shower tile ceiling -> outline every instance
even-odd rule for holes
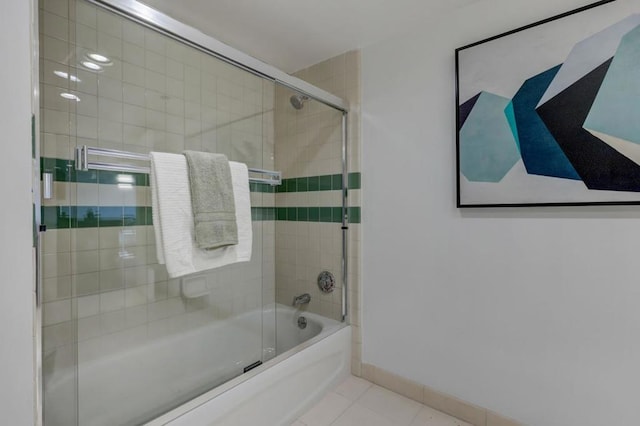
[[[410,31],[429,19],[430,15],[466,5],[481,0],[279,0],[143,0],[146,4],[196,28],[235,48],[288,72],[293,72],[355,48],[359,48]]]

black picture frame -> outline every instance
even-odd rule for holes
[[[616,126],[618,120],[635,115],[640,119],[640,97],[629,100],[626,94],[619,95],[611,82],[624,73],[628,57],[626,48],[640,33],[640,6],[617,0],[603,0],[455,49],[456,145],[456,204],[458,208],[609,205],[640,205],[640,131],[634,132],[628,120]],[[632,105],[616,116],[609,111],[621,105]]]

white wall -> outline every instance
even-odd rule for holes
[[[31,1],[12,1],[3,3],[0,19],[0,52],[4,63],[0,69],[0,124],[2,131],[0,135],[0,156],[2,163],[0,171],[0,304],[0,424],[29,425],[34,423],[33,348],[33,312],[32,305],[33,291],[31,204],[31,36]]]
[[[427,22],[418,32],[363,49],[362,63],[363,93],[363,361],[393,372],[532,425],[557,426],[639,424],[640,406],[637,399],[640,380],[640,278],[637,255],[640,244],[640,207],[599,207],[457,210],[455,206],[454,48],[584,5],[582,0],[541,0],[534,2],[507,0],[487,0]]]

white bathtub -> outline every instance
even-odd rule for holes
[[[74,384],[77,379],[78,393],[77,414],[80,426],[126,425],[143,423],[178,405],[183,405],[151,421],[150,425],[172,424],[192,426],[214,424],[244,425],[255,424],[283,425],[306,408],[323,383],[327,388],[348,375],[350,360],[350,340],[345,336],[351,329],[337,331],[342,327],[342,323],[307,312],[301,313],[279,304],[276,310],[250,312],[224,321],[206,322],[196,327],[187,322],[172,325],[174,332],[159,337],[149,335],[148,329],[130,330],[80,343],[78,347],[79,366],[77,377],[72,369],[49,379],[45,390],[49,404],[46,408],[48,426],[73,424],[75,407],[71,402]],[[242,369],[257,360],[270,360],[264,364],[244,374]],[[298,329],[297,320],[302,313],[309,323],[304,330]],[[284,404],[279,408],[273,398],[282,399],[288,388],[293,395],[282,400]],[[296,383],[302,378],[310,386],[309,393],[302,391],[304,384]],[[257,411],[261,421],[250,420]],[[273,329],[272,316],[276,316],[277,328]],[[263,422],[268,411],[272,420]],[[172,319],[167,319],[166,330]]]
[[[351,327],[309,312],[302,313],[308,320],[307,330],[300,330],[297,326],[297,319],[300,313],[285,305],[277,305],[277,345],[280,355],[248,373],[236,378],[164,415],[147,424],[147,426],[253,426],[260,425],[269,426],[288,425],[318,401],[324,393],[346,379],[350,373],[351,349]]]
[[[169,425],[174,426],[287,426],[321,399],[327,391],[346,379],[350,375],[351,341],[351,327],[347,326],[328,335],[323,333],[269,362],[248,374],[237,378],[195,399],[147,424],[147,426]]]

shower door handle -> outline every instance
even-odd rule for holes
[[[51,200],[53,197],[53,173],[49,172],[43,172],[43,199],[47,200]]]

